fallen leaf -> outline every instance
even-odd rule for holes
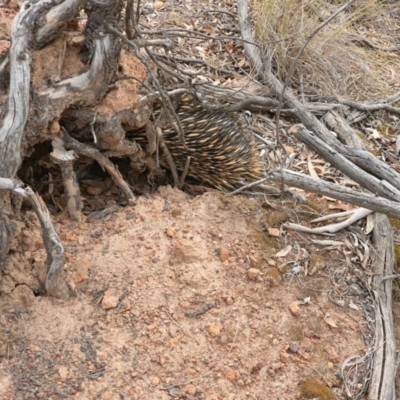
[[[284,257],[288,254],[289,254],[292,249],[292,246],[291,245],[287,245],[286,247],[281,250],[277,253],[276,254],[275,256],[278,257]]]
[[[303,299],[304,300],[298,301],[299,306],[300,305],[304,305],[309,303],[311,299],[311,297],[307,297]]]
[[[330,326],[334,328],[337,328],[337,326],[333,318],[328,314],[326,314],[324,318],[324,321]]]
[[[358,311],[359,309],[357,305],[356,305],[351,301],[350,300],[349,307],[352,309]]]
[[[367,235],[371,233],[374,228],[375,223],[374,222],[374,214],[369,214],[367,217],[367,221],[365,229],[365,232]]]
[[[314,168],[312,163],[310,155],[308,155],[308,161],[307,159],[308,166],[308,170],[311,177],[319,179],[319,177]]]

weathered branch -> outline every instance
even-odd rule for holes
[[[45,245],[47,256],[47,262],[48,268],[45,286],[47,293],[55,297],[63,299],[69,299],[69,289],[62,275],[62,270],[65,259],[65,253],[64,248],[59,238],[51,219],[51,216],[45,204],[39,195],[34,192],[31,188],[28,187],[24,189],[18,188],[14,191],[28,200],[36,214],[41,224],[43,239]]]
[[[364,193],[325,181],[312,178],[307,175],[284,169],[283,172],[283,178],[280,170],[272,171],[267,174],[266,180],[271,179],[276,182],[280,182],[284,179],[285,184],[290,187],[295,187],[349,203],[376,211],[381,212],[400,219],[400,205],[398,202],[375,196],[370,194]]]
[[[319,154],[326,160],[350,178],[369,190],[374,193],[392,200],[396,200],[400,199],[400,191],[393,187],[391,191],[387,185],[383,185],[379,179],[369,174],[360,168],[336,151],[331,148],[336,144],[332,142],[332,147],[327,144],[312,132],[306,130],[306,129],[299,127],[294,134],[298,138]],[[340,149],[345,146],[336,146]],[[398,174],[393,171],[395,176]]]
[[[38,47],[42,47],[51,40],[55,38],[59,34],[59,30],[64,26],[66,21],[73,18],[78,12],[80,8],[86,4],[87,0],[65,0],[57,6],[52,8],[49,13],[45,16],[44,21],[41,21],[41,27],[38,31],[36,35],[36,43]]]
[[[372,400],[396,400],[395,388],[396,366],[396,348],[392,314],[392,279],[385,279],[385,277],[392,275],[395,263],[395,257],[393,243],[393,232],[390,224],[386,216],[381,214],[375,214],[374,221],[375,222],[372,237],[376,251],[375,259],[373,263],[373,276],[371,284],[371,289],[374,294],[376,303],[374,361],[369,389],[368,398]]]
[[[128,184],[126,183],[121,174],[115,167],[111,161],[109,160],[95,148],[89,146],[79,142],[71,137],[65,130],[62,130],[62,136],[64,143],[66,147],[73,150],[78,154],[80,154],[95,160],[107,171],[124,194],[127,200],[134,199],[134,195]]]
[[[81,211],[83,207],[80,195],[80,191],[75,172],[74,173],[73,166],[75,158],[73,151],[66,151],[60,138],[56,138],[52,141],[53,151],[51,157],[54,163],[59,165],[62,173],[64,188],[68,212],[71,219],[75,221],[79,221],[81,216]]]
[[[287,88],[284,92],[283,101],[286,107],[293,109],[294,113],[309,130],[315,132],[328,143],[332,143],[333,138],[329,130],[313,115],[305,110],[305,109],[301,102],[295,97],[291,91]],[[283,84],[274,76],[269,67],[263,63],[261,51],[258,46],[245,42],[243,45],[249,59],[261,81],[266,82],[271,89],[278,95],[283,92]],[[254,42],[254,36],[252,27],[249,22],[250,18],[248,14],[248,5],[247,0],[240,0],[238,3],[238,12],[239,22],[242,38],[250,42]]]

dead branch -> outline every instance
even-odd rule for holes
[[[39,195],[38,195],[30,188],[28,187],[24,189],[19,187],[14,191],[29,201],[39,220],[42,228],[42,233],[47,255],[47,262],[48,268],[45,286],[47,293],[55,297],[63,299],[69,299],[69,289],[62,275],[62,270],[65,260],[65,251],[52,222],[51,216],[45,204]]]
[[[282,182],[282,178],[288,187],[296,187],[311,192],[339,200],[365,208],[376,211],[381,212],[393,217],[400,218],[400,208],[398,202],[389,200],[388,199],[361,192],[328,182],[312,178],[304,174],[283,169],[283,179],[279,171],[272,171],[267,174],[266,180],[270,179],[277,182]]]
[[[36,35],[36,43],[38,47],[42,47],[47,43],[55,38],[59,33],[60,28],[62,28],[66,21],[72,18],[77,14],[79,10],[88,0],[65,0],[58,5],[52,8],[46,15],[43,22]]]
[[[362,208],[357,209],[352,211],[344,221],[342,221],[324,226],[315,228],[309,228],[305,226],[297,224],[291,223],[287,223],[283,225],[284,228],[312,234],[331,234],[336,233],[341,230],[352,225],[354,223],[365,217],[374,211]],[[334,218],[333,214],[326,217]],[[346,214],[349,212],[339,213],[342,214]],[[342,218],[341,214],[339,216],[338,218]],[[310,222],[315,222],[314,220]]]
[[[379,195],[395,201],[400,198],[400,190],[395,188],[392,185],[392,190],[388,189],[390,187],[384,184],[377,178],[367,173],[336,151],[333,150],[335,143],[332,143],[332,147],[327,144],[312,132],[308,131],[300,126],[295,131],[295,136],[310,147],[347,176],[372,192]],[[391,175],[395,177],[399,175],[393,170]],[[362,153],[366,153],[359,150],[354,150],[354,152]],[[338,146],[335,149],[345,147],[343,146]],[[386,166],[386,171],[390,168]],[[374,165],[378,166],[377,161]],[[371,154],[371,158],[374,159],[374,158]],[[400,177],[397,178],[400,182]]]
[[[52,141],[53,151],[51,157],[54,163],[60,165],[64,184],[64,188],[68,212],[71,219],[78,222],[80,220],[81,212],[83,206],[80,195],[80,191],[75,172],[73,169],[73,164],[75,157],[72,151],[66,151],[60,138],[56,138]]]
[[[368,395],[371,400],[395,400],[396,396],[395,392],[396,362],[396,347],[394,333],[392,311],[392,279],[385,279],[385,277],[392,275],[395,263],[395,258],[393,244],[393,232],[390,224],[386,216],[381,214],[374,214],[375,223],[372,237],[376,251],[376,255],[373,264],[373,276],[371,284],[371,289],[375,297],[376,304],[375,329],[374,358],[374,362]]]
[[[158,79],[146,58],[140,53],[139,48],[136,41],[130,40],[112,26],[108,25],[107,27],[109,31],[118,37],[122,40],[127,44],[133,48],[138,59],[144,64],[156,87],[160,94],[162,100],[165,106],[169,112],[169,116],[170,120],[174,127],[178,131],[179,139],[185,147],[185,141],[183,129],[179,119],[171,102],[169,98],[166,94],[161,85]],[[145,48],[150,57],[151,58],[150,52]]]
[[[359,136],[356,134],[355,130],[351,128],[350,124],[335,110],[333,110],[324,114],[324,120],[328,127],[332,130],[337,133],[340,139],[349,146],[354,149],[364,150],[365,147]]]
[[[74,151],[78,154],[80,154],[95,160],[110,174],[116,184],[118,185],[128,201],[135,198],[134,194],[127,183],[126,183],[121,174],[111,161],[102,154],[95,148],[80,142],[74,139],[63,129],[62,132],[62,138],[66,147]]]

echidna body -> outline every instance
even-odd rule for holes
[[[186,149],[172,126],[168,126],[162,129],[164,140],[173,158],[178,170],[183,170],[188,155],[191,159],[188,174],[199,181],[207,183],[214,187],[222,190],[232,189],[261,178],[263,174],[263,167],[254,141],[245,123],[240,117],[222,112],[206,110],[198,103],[187,100],[182,102],[176,111],[182,125],[187,149]]]

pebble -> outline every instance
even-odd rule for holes
[[[280,361],[284,363],[288,363],[290,360],[289,355],[287,353],[283,352],[280,355]]]
[[[102,193],[102,189],[99,187],[91,186],[87,186],[87,188],[86,188],[88,193],[93,196],[98,196]]]
[[[171,326],[169,329],[169,333],[172,338],[176,337],[177,335],[177,328],[175,326]]]
[[[222,326],[220,323],[219,325],[209,326],[206,327],[206,328],[208,332],[211,336],[219,336],[221,332],[222,328]]]
[[[296,352],[298,351],[300,346],[298,342],[292,342],[289,344],[289,348],[290,352],[294,353],[298,353]]]
[[[166,232],[167,236],[172,237],[174,237],[176,235],[176,231],[175,228],[169,227],[171,228],[167,228]]]
[[[157,377],[153,377],[151,382],[153,386],[155,386],[159,385],[160,381],[161,380]]]
[[[161,1],[158,0],[154,2],[154,8],[158,10],[162,8],[163,6],[164,8],[164,3],[165,2]]]
[[[123,291],[118,289],[110,288],[105,291],[103,297],[101,304],[101,308],[104,310],[113,308],[117,307],[119,300],[123,294]]]
[[[250,255],[249,258],[249,260],[251,264],[251,266],[255,268],[260,266],[261,262],[261,260],[252,255]]]
[[[59,377],[60,375],[61,380],[63,380],[63,381],[67,379],[68,375],[68,368],[65,366],[59,366],[58,371]]]
[[[182,389],[183,392],[192,396],[194,396],[196,394],[197,390],[196,386],[192,385],[193,384],[189,384],[185,386]]]
[[[229,252],[227,248],[223,247],[221,247],[219,251],[220,260],[223,262],[227,260],[229,257]]]
[[[253,281],[257,281],[260,273],[260,270],[255,268],[251,268],[247,270],[247,273],[249,280]]]
[[[193,242],[186,239],[180,239],[175,245],[173,250],[174,260],[177,263],[190,263],[198,261],[204,258],[204,257],[200,252],[194,245]]]
[[[300,312],[299,303],[296,301],[288,305],[288,307],[293,316],[297,316],[296,317],[300,315]]]
[[[271,237],[280,237],[280,233],[279,229],[275,228],[268,228],[268,232]]]

